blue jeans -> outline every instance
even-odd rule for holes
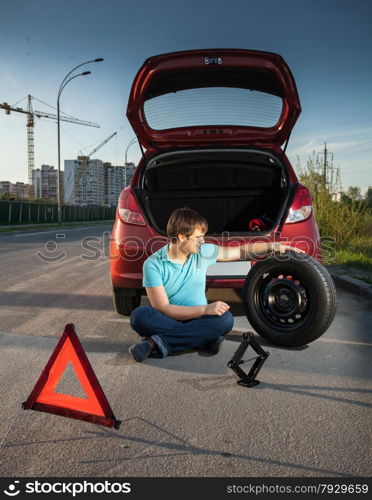
[[[151,306],[139,306],[131,313],[130,322],[131,327],[141,336],[151,337],[156,344],[162,357],[164,357],[170,354],[186,350],[203,349],[209,342],[213,341],[218,337],[225,335],[232,329],[234,321],[233,315],[227,310],[222,316],[214,315],[205,315],[189,320],[180,321],[167,316],[161,313]]]

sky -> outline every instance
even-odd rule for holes
[[[300,97],[302,112],[292,132],[287,151],[290,160],[294,166],[298,155],[303,166],[309,155],[322,153],[326,141],[334,166],[340,168],[342,185],[345,189],[350,185],[361,187],[362,191],[372,184],[372,4],[370,0],[197,0],[142,0],[138,2],[125,0],[2,0],[0,23],[0,101],[26,108],[28,94],[32,94],[34,111],[55,112],[58,89],[65,75],[76,65],[101,56],[105,61],[84,66],[81,70],[92,71],[91,75],[76,78],[66,86],[61,96],[61,110],[80,119],[100,123],[100,129],[61,122],[61,160],[74,159],[82,152],[86,154],[115,131],[117,135],[91,157],[123,166],[125,151],[134,134],[125,114],[129,93],[134,76],[144,60],[153,55],[180,50],[214,48],[238,48],[270,51],[281,55],[292,70]],[[0,108],[0,180],[28,182],[26,115],[15,113],[8,115]],[[54,120],[35,117],[35,168],[45,164],[57,166],[57,127]],[[128,149],[128,160],[137,163],[141,156],[139,146],[135,144]]]

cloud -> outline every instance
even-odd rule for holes
[[[365,147],[367,141],[363,140],[345,141],[339,140],[341,141],[327,142],[327,150],[331,153],[337,154],[338,153],[345,153],[351,148],[355,154],[359,148]],[[324,151],[324,141],[322,142],[317,139],[309,139],[306,143],[300,146],[296,147],[292,149],[288,146],[288,154],[291,154],[293,156],[298,156],[311,155],[314,150],[316,153]]]
[[[4,99],[8,102],[12,99],[5,93],[10,91],[13,96],[18,93],[18,99],[20,92],[24,92],[24,86],[13,74],[9,72],[5,65],[0,63],[0,88],[2,95],[3,99]]]
[[[289,154],[296,156],[311,155],[314,150],[316,153],[324,151],[324,141],[319,141],[321,140],[313,138],[308,140],[305,144],[299,146],[292,149],[289,147]],[[357,141],[347,141],[349,142],[341,141],[338,142],[327,142],[327,148],[329,151],[334,153],[341,149],[350,148],[362,144]]]

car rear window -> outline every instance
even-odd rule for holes
[[[205,88],[194,88],[168,93],[144,101],[144,112],[147,123],[153,130],[161,130],[191,126],[250,126],[268,128],[274,126],[279,120],[282,110],[283,102],[281,97],[264,92],[245,88],[221,87],[209,87]]]

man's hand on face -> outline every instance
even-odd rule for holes
[[[205,315],[216,315],[220,316],[230,309],[230,307],[228,304],[221,301],[216,301],[206,306],[206,310]]]

